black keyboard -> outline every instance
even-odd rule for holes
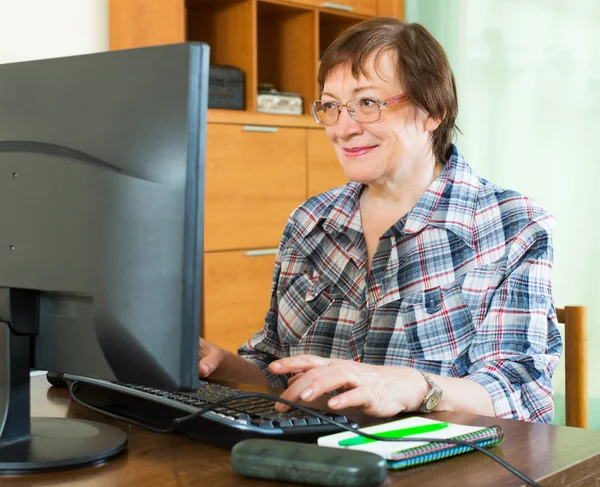
[[[308,413],[295,409],[282,413],[274,409],[275,400],[259,397],[247,397],[240,399],[233,399],[202,415],[183,421],[176,427],[175,432],[201,441],[227,447],[231,447],[242,439],[267,437],[305,442],[315,442],[317,437],[341,431],[336,425],[327,423]],[[75,396],[84,403],[107,412],[140,422],[154,428],[169,428],[175,419],[187,416],[207,406],[228,397],[247,392],[211,382],[199,381],[198,389],[192,392],[174,392],[134,385],[99,380],[65,374],[64,379],[71,382],[79,381],[75,389]],[[357,424],[348,420],[345,416],[333,414],[311,408],[337,423],[356,428]]]

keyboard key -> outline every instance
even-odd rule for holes
[[[252,424],[258,426],[263,429],[273,429],[274,427],[273,423],[272,422],[268,420],[264,420],[260,419],[261,420],[252,420]]]
[[[244,421],[250,423],[252,418],[251,418],[249,414],[243,413],[237,413],[233,416],[237,419],[235,420]]]

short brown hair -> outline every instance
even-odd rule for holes
[[[439,127],[432,133],[432,149],[437,160],[444,164],[454,135],[458,105],[455,81],[445,51],[436,39],[422,26],[416,23],[407,23],[394,18],[380,18],[362,22],[348,29],[327,48],[321,59],[318,78],[321,93],[327,76],[336,67],[350,63],[352,74],[356,77],[365,72],[365,64],[370,55],[391,51],[396,52],[399,78],[411,103],[425,111],[429,116],[441,120]]]

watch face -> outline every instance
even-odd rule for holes
[[[439,403],[441,398],[441,394],[432,394],[427,401],[426,406],[427,410],[433,410]]]

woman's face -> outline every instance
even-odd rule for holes
[[[391,181],[412,177],[415,171],[428,169],[424,159],[432,158],[430,134],[440,124],[429,118],[420,110],[411,105],[409,99],[384,109],[379,121],[372,123],[360,123],[352,119],[344,107],[337,123],[326,127],[326,132],[333,144],[338,158],[349,180],[369,184],[384,184]],[[321,99],[345,104],[349,100],[361,98],[372,98],[383,100],[405,93],[398,78],[396,64],[388,51],[377,58],[374,54],[368,59],[364,70],[366,74],[354,79],[349,65],[342,65],[332,70],[326,78]]]

